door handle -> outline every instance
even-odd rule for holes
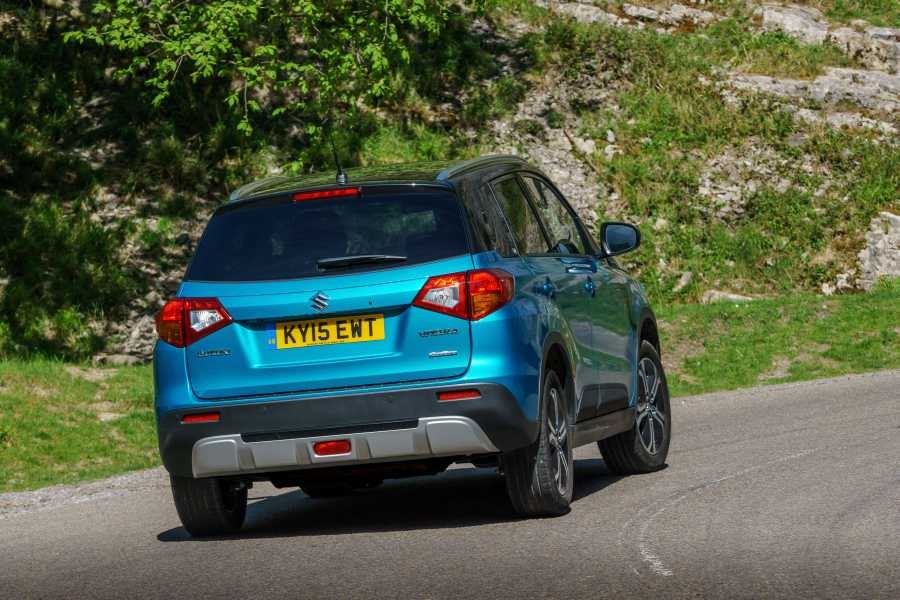
[[[592,297],[595,296],[596,291],[596,287],[592,279],[589,276],[586,280],[584,285],[585,289]]]
[[[596,270],[593,265],[586,263],[574,263],[576,264],[571,264],[566,267],[566,272],[570,274],[583,274],[594,273]]]

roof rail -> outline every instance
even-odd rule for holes
[[[453,163],[439,173],[436,179],[442,181],[471,169],[487,165],[492,163],[505,162],[514,162],[527,163],[524,158],[514,155],[504,155],[498,154],[496,155],[489,155]]]
[[[280,180],[284,180],[291,179],[287,176],[283,175],[272,175],[252,182],[244,185],[236,189],[229,194],[228,202],[235,202],[248,195],[254,191],[260,188]]]

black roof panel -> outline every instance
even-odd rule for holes
[[[349,185],[379,183],[426,183],[433,184],[447,181],[470,170],[501,163],[525,163],[521,158],[512,156],[492,155],[461,161],[441,161],[406,163],[352,168],[346,170]],[[319,172],[298,176],[286,176],[278,175],[262,179],[246,185],[236,190],[230,195],[229,202],[235,202],[275,194],[336,185],[336,172]]]

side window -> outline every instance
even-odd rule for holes
[[[539,179],[527,176],[522,178],[534,199],[535,205],[551,239],[551,253],[585,255],[585,242],[573,217],[559,196],[545,183]]]
[[[492,187],[505,214],[520,254],[542,254],[547,252],[548,245],[541,230],[540,225],[530,207],[524,192],[515,177],[510,177],[494,183]]]
[[[477,230],[482,237],[487,248],[494,250],[504,257],[516,256],[515,246],[502,214],[491,190],[485,185],[472,195],[472,203],[471,208],[473,221]]]

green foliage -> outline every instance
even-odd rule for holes
[[[8,224],[15,223],[15,231],[0,248],[0,257],[10,280],[0,301],[0,310],[7,320],[9,344],[54,354],[82,355],[98,349],[102,339],[89,329],[89,319],[107,308],[117,306],[140,289],[141,282],[123,268],[117,254],[124,231],[108,230],[91,221],[89,211],[77,204],[68,215],[59,204],[46,200],[36,199],[29,205],[14,211],[7,205],[4,221]]]
[[[445,0],[322,2],[307,0],[217,0],[199,3],[170,0],[97,0],[92,13],[102,22],[66,34],[66,39],[111,47],[123,53],[128,59],[115,73],[122,78],[139,78],[154,91],[153,103],[158,106],[176,91],[176,83],[185,78],[193,85],[223,86],[228,92],[224,99],[228,108],[241,114],[238,128],[246,133],[251,132],[250,113],[272,110],[273,114],[353,111],[361,98],[372,101],[387,93],[390,73],[410,60],[410,47],[416,36],[438,35],[447,16],[448,4]]]

